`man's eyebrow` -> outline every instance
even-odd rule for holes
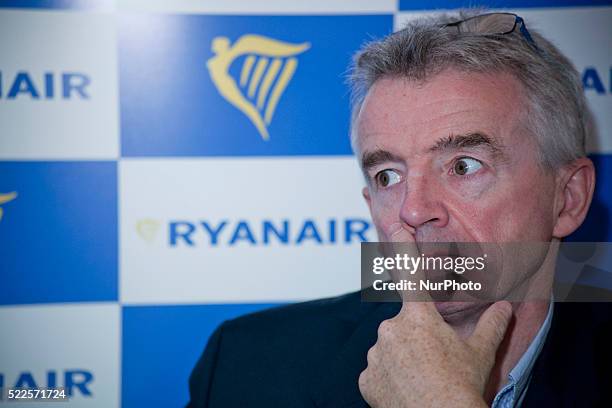
[[[389,162],[401,162],[402,160],[400,157],[388,151],[379,149],[371,152],[366,151],[362,156],[361,162],[362,168],[364,172],[378,165]]]
[[[451,135],[447,137],[439,139],[433,146],[428,149],[429,152],[433,152],[447,150],[455,150],[465,148],[486,147],[493,155],[503,155],[503,146],[500,144],[493,138],[481,132],[474,132],[462,135]]]

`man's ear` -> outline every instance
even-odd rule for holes
[[[362,188],[362,194],[369,208],[371,214],[372,209],[371,206],[371,198],[368,185]]]
[[[583,222],[589,209],[593,196],[595,184],[595,171],[594,166],[591,160],[585,157],[576,160],[564,168],[560,173],[557,186],[556,213],[556,222],[553,231],[554,238],[563,238],[574,232]]]

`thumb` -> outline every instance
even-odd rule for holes
[[[388,235],[391,242],[386,245],[390,245],[392,250],[390,255],[401,254],[405,254],[412,258],[419,258],[419,252],[415,237],[410,227],[406,228],[402,223],[396,223],[391,225]],[[411,303],[410,307],[413,309],[422,309],[439,317],[432,300],[427,291],[421,290],[400,290],[399,293],[402,299],[403,303],[402,311],[407,310],[408,303]],[[397,270],[389,272],[392,278],[395,282],[400,282],[404,280],[417,283],[425,279],[424,271],[420,267],[415,270],[410,271],[404,270]]]
[[[407,229],[400,222],[396,222],[390,226],[388,234],[389,238],[389,242],[398,243],[415,243],[415,239],[412,233]]]
[[[388,241],[383,244],[386,251],[386,256],[394,258],[396,254],[407,252],[409,256],[414,256],[416,245],[413,235],[399,223],[395,223],[390,226],[387,236]],[[389,272],[392,279],[396,282],[401,282],[405,280],[409,280],[411,277],[406,270],[400,270],[394,269]],[[409,291],[397,290],[403,302],[409,300]]]
[[[474,331],[467,341],[473,349],[481,351],[485,357],[489,362],[493,363],[497,351],[504,337],[512,315],[512,307],[510,303],[506,301],[498,301],[492,305],[483,313],[478,322]]]

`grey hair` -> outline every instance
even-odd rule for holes
[[[579,74],[573,65],[553,44],[527,25],[537,48],[528,42],[517,29],[513,33],[504,35],[476,35],[446,28],[445,24],[481,14],[483,9],[468,9],[454,13],[418,18],[409,22],[405,28],[382,39],[368,43],[355,55],[349,77],[351,89],[351,143],[355,151],[356,121],[366,94],[376,81],[384,77],[395,77],[418,81],[425,81],[449,67],[463,72],[484,73],[508,73],[520,81],[528,100],[523,112],[524,128],[534,136],[539,152],[540,163],[544,168],[553,169],[585,156],[585,141],[588,133],[594,130],[590,112],[587,106]]]

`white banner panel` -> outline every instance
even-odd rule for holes
[[[162,159],[125,159],[120,162],[120,231],[121,243],[120,266],[120,297],[123,303],[160,303],[290,301],[335,295],[359,289],[360,241],[376,239],[367,207],[361,195],[363,180],[354,157],[331,157],[326,158]]]
[[[53,388],[64,387],[69,400],[52,402],[9,402],[5,400],[0,403],[2,407],[97,407],[104,408],[119,406],[120,350],[120,307],[116,304],[87,304],[71,305],[58,305],[7,307],[0,308],[0,379],[5,389],[16,388]]]
[[[585,89],[585,94],[595,117],[599,132],[597,140],[587,140],[587,153],[612,153],[612,23],[612,7],[570,7],[566,8],[527,9],[510,10],[526,19],[528,29],[535,29],[540,31],[545,37],[553,42],[574,64],[581,75]],[[424,15],[433,14],[429,11],[425,13],[404,12],[396,14],[394,26],[395,30],[399,30],[411,19]]]
[[[302,1],[268,0],[261,1],[245,0],[222,1],[216,0],[175,0],[171,2],[162,0],[118,0],[118,7],[120,11],[158,12],[175,13],[242,14],[252,15],[257,14],[323,14],[327,13],[346,14],[351,13],[355,14],[392,13],[397,11],[397,0],[316,0]]]
[[[594,7],[592,8],[564,8],[540,10],[519,10],[517,13],[524,17],[531,27],[537,29],[557,46],[574,64],[582,76],[586,96],[595,117],[598,129],[598,138],[594,140],[587,140],[587,152],[592,153],[612,153],[612,7]]]
[[[0,10],[0,52],[3,56],[0,66],[0,159],[112,159],[118,157],[118,98],[115,17],[110,14],[104,14],[46,11]]]

